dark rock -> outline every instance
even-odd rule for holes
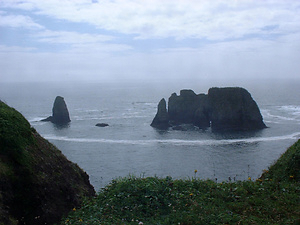
[[[47,118],[40,121],[49,121],[55,124],[56,124],[60,125],[69,123],[71,121],[70,119],[68,110],[65,102],[63,97],[59,96],[57,96],[54,102],[52,110],[52,116],[50,116]]]
[[[201,128],[209,127],[208,108],[208,102],[207,95],[201,94],[197,95],[191,90],[180,90],[180,96],[177,96],[174,92],[169,99],[168,106],[168,112],[170,120],[170,123],[175,125],[178,124],[193,124]]]
[[[178,97],[174,92],[169,99],[168,104],[168,112],[170,119],[171,123],[175,124],[188,123],[192,123],[193,121],[194,114],[197,107],[197,103],[196,98],[197,100],[197,95],[191,90],[181,90],[180,94]]]
[[[173,126],[172,129],[175,130],[183,131],[187,131],[185,128],[180,125],[175,125],[177,126]]]
[[[164,98],[159,102],[158,106],[158,110],[157,113],[152,122],[151,125],[153,127],[161,129],[166,129],[170,126],[169,123],[169,116],[166,107],[166,102]]]
[[[193,124],[198,127],[202,129],[206,129],[206,128],[210,127],[209,109],[207,102],[207,96],[203,102],[203,104],[198,107],[194,114]]]
[[[194,130],[198,129],[192,124],[180,124],[182,125],[178,125],[172,126],[172,130],[187,131]]]
[[[193,124],[201,129],[205,129],[211,126],[213,131],[224,131],[231,130],[229,131],[242,130],[254,130],[261,129],[266,127],[264,123],[258,107],[256,103],[252,98],[248,91],[242,88],[210,88],[208,95],[202,94],[197,95],[191,90],[181,90],[179,96],[175,93],[172,94],[168,102],[168,112],[166,109],[165,102],[161,101],[159,104],[158,111],[151,125],[151,126],[156,125],[173,126],[173,129],[178,130],[182,130],[182,126],[177,126],[183,124]]]
[[[50,116],[45,119],[40,120],[43,122],[51,122],[53,117],[51,116]]]
[[[254,130],[259,129],[266,128],[266,126],[263,122],[262,116],[258,107],[256,103],[253,99],[248,91],[243,88],[213,88],[209,89],[208,94],[209,103],[211,112],[210,117],[212,130],[216,131],[237,130]]]
[[[94,126],[102,127],[106,127],[110,125],[106,123],[105,123],[98,123]]]
[[[89,181],[89,176],[77,165],[71,162],[53,145],[43,138],[31,127],[29,123],[20,113],[0,101],[0,194],[0,224],[59,224],[62,217],[72,210],[75,207],[79,207],[85,197],[91,197],[95,195],[95,191]]]

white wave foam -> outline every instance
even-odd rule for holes
[[[97,109],[90,109],[82,108],[78,108],[73,110],[75,111],[88,113],[95,112],[101,112],[99,113],[103,112],[103,110]]]
[[[157,104],[158,103],[150,102],[132,102],[132,104],[139,104],[149,106],[156,106]]]
[[[278,108],[282,111],[284,111],[290,113],[296,116],[299,116],[300,114],[300,106],[292,105],[288,105],[286,106],[282,106]]]
[[[111,119],[110,118],[100,117],[93,117],[85,116],[87,117],[78,116],[74,116],[70,119],[78,121],[94,120]]]
[[[71,118],[78,121],[91,120],[111,120],[128,119],[141,118],[145,118],[148,116],[132,115],[133,116],[129,115],[123,115],[121,116],[114,116],[116,117],[112,116],[107,116],[97,117],[81,116],[74,116]]]
[[[277,111],[265,110],[261,110],[264,120],[268,120],[273,122],[284,121],[299,121],[299,118],[300,112],[296,111],[288,110],[290,111],[284,111],[284,113],[281,106]],[[299,116],[298,114],[299,112]]]
[[[39,122],[44,119],[48,117],[49,116],[44,116],[46,117],[35,117],[27,120],[31,123],[34,122]]]
[[[165,144],[185,146],[192,146],[197,145],[195,146],[212,145],[227,145],[243,143],[251,143],[271,141],[275,141],[291,139],[295,139],[295,140],[300,138],[300,132],[295,133],[288,135],[281,136],[265,137],[257,137],[241,139],[233,139],[211,140],[193,140],[171,139],[159,140],[154,139],[150,140],[124,140],[102,139],[77,138],[62,137],[54,136],[44,136],[45,139],[51,140],[55,140],[73,142],[96,143],[120,144],[137,145],[146,145],[161,144]]]

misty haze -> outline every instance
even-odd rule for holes
[[[271,165],[300,137],[300,2],[291,0],[245,1],[160,1],[156,0],[136,1],[127,0],[69,1],[62,0],[42,1],[36,0],[14,1],[5,0],[0,2],[0,100],[19,111],[39,134],[58,148],[71,161],[78,164],[88,175],[91,183],[98,192],[114,179],[134,175],[140,177],[171,177],[175,179],[188,179],[194,176],[219,182],[255,180]],[[247,106],[258,111],[259,129],[251,129],[251,121],[241,129],[214,130],[223,111],[219,112],[222,107],[229,111],[237,107],[239,112]],[[68,111],[67,122],[62,126],[56,124],[52,110],[56,96],[61,96],[65,102],[64,109]],[[208,92],[213,87],[237,87],[226,103],[224,95],[218,97],[218,105],[209,101],[213,101]],[[164,114],[160,118],[167,126],[150,126],[159,110],[158,104],[164,97],[166,105],[162,102]],[[253,113],[246,110],[240,117],[254,119]],[[171,95],[179,103],[169,109]],[[251,95],[236,96],[245,89]],[[205,94],[201,104],[197,102],[200,94]],[[207,120],[204,127],[199,122],[204,116]],[[247,105],[239,106],[238,100],[244,103],[248,96]],[[185,112],[188,118],[177,118]],[[228,117],[235,126],[240,126],[233,119]],[[229,107],[223,106],[234,100]],[[189,97],[183,101],[185,93]]]

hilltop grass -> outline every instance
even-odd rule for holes
[[[300,140],[298,140],[295,144],[290,147],[277,161],[277,162],[270,167],[268,172],[263,174],[261,178],[268,179],[272,179],[276,181],[277,182],[288,182],[294,180],[300,181]]]
[[[246,181],[219,183],[209,180],[192,179],[188,180],[173,180],[171,177],[161,178],[156,177],[140,178],[132,176],[113,180],[109,185],[100,191],[96,197],[85,201],[81,208],[73,210],[68,217],[63,220],[61,224],[296,224],[300,222],[299,175],[299,163],[300,141],[299,141],[289,148],[275,164],[271,166],[269,171],[265,171],[261,178],[254,181],[250,179]]]

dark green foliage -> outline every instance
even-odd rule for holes
[[[277,161],[275,164],[270,167],[269,171],[266,171],[261,177],[265,178],[273,179],[280,182],[285,181],[294,181],[299,182],[300,180],[300,140],[298,140],[295,144],[290,147]]]
[[[254,181],[249,180],[241,182],[217,183],[210,180],[201,180],[197,179],[185,180],[174,180],[170,177],[164,178],[151,177],[145,178],[139,178],[132,176],[113,180],[110,185],[103,189],[98,193],[97,197],[86,201],[80,209],[74,209],[67,218],[62,221],[62,224],[159,224],[298,224],[300,216],[299,179],[299,139],[269,170],[265,172],[261,178]]]
[[[289,224],[299,218],[298,193],[299,189],[297,185],[279,184],[269,181],[259,181],[255,182],[249,181],[233,183],[223,183],[219,184],[212,181],[190,180],[173,180],[169,178],[162,179],[156,178],[140,178],[131,177],[122,179],[115,180],[108,186],[100,192],[96,198],[91,201],[87,201],[83,206],[70,214],[68,218],[64,220],[63,224],[137,224],[142,221],[145,224],[234,224],[242,223],[247,224]]]
[[[92,200],[86,202],[80,209],[74,210],[61,224],[155,224],[293,224],[299,217],[299,188],[296,184],[280,183],[259,180],[255,182],[251,181],[238,182],[234,183],[218,183],[208,180],[204,181],[196,179],[190,180],[173,180],[170,178],[161,179],[156,177],[144,178],[129,177],[115,180],[108,186],[99,192],[98,196]]]
[[[10,221],[8,214],[13,214],[17,213],[28,214],[24,211],[31,211],[33,203],[30,192],[31,192],[30,188],[28,184],[31,180],[30,174],[32,173],[28,152],[26,151],[26,147],[31,144],[34,144],[34,140],[32,134],[32,130],[30,125],[24,117],[14,109],[0,101],[0,175],[0,192],[3,192],[1,202],[4,208],[9,204],[9,210],[3,211],[1,216],[3,221],[6,221],[9,225]],[[25,201],[21,196],[23,194],[28,196]],[[18,207],[22,205],[22,209]]]
[[[32,135],[32,131],[28,122],[23,116],[14,109],[7,106],[7,105],[0,101],[0,155],[10,157],[8,158],[14,159],[16,163],[20,163],[20,164],[24,163],[24,157],[25,152],[22,150],[25,146],[34,142]]]
[[[67,160],[57,148],[44,139],[32,128],[28,122],[19,112],[0,101],[0,224],[52,224],[59,221],[62,216],[75,206],[80,204],[84,196],[94,196],[94,190],[88,180],[88,176],[76,165]]]

